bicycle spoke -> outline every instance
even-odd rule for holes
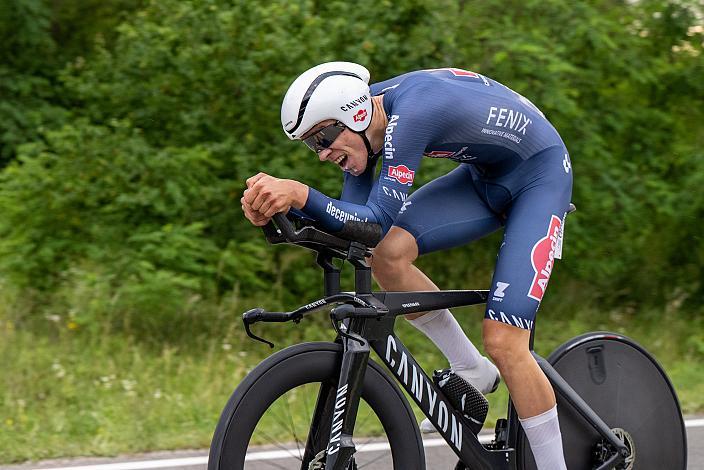
[[[384,453],[383,453],[379,456],[361,465],[358,464],[357,467],[359,469],[363,468],[376,462],[385,457],[386,457],[390,456],[390,452],[386,452]]]
[[[282,465],[274,463],[275,462],[264,460],[263,463],[272,467],[280,469],[288,470],[288,468]]]
[[[308,385],[312,385],[310,388],[310,393],[305,393],[304,397],[305,417],[304,424],[309,431],[311,428],[313,417],[311,406],[309,400],[311,396],[317,396],[317,393],[313,393],[318,387],[311,384]],[[318,431],[316,428],[314,436],[310,436],[310,431],[305,444],[307,448],[307,441],[313,439],[313,440],[317,437]],[[305,454],[306,448],[304,448],[304,456]]]
[[[305,393],[303,402],[304,400],[305,416],[307,420],[309,418],[312,419],[312,416],[310,408],[309,397],[313,394],[311,393]],[[316,387],[310,387],[312,392],[315,388]],[[310,421],[307,426],[310,427]]]
[[[301,452],[300,443],[299,439],[295,430],[295,425],[293,417],[291,411],[290,407],[290,403],[291,402],[287,401],[287,406],[286,408],[288,412],[289,420],[291,427],[291,431],[293,435],[294,439],[298,452],[298,460],[303,461],[303,456]]]
[[[268,414],[277,425],[282,429],[288,429],[289,425],[288,421],[292,423],[292,421],[281,417],[280,412],[276,409],[277,407],[275,406],[269,409]],[[264,435],[270,439],[272,444],[276,441],[266,432],[260,430],[259,433]],[[286,400],[287,405],[287,409],[291,410],[288,404],[288,400]],[[295,431],[291,428],[291,432],[295,435]],[[302,460],[302,457],[298,457],[299,460]],[[291,416],[290,411],[288,412],[289,416]],[[279,404],[280,407],[284,405]],[[300,448],[299,453],[300,455]]]
[[[361,448],[371,443],[373,443],[374,439],[374,437],[372,436],[368,436],[365,441],[359,443],[357,444],[356,442],[355,446]]]
[[[282,450],[286,452],[293,458],[298,460],[302,460],[302,459],[298,457],[290,451],[292,450],[284,446],[284,444],[278,443],[278,441],[272,438],[269,434],[265,432],[260,430],[258,433],[263,435],[268,438],[271,445],[278,449]]]
[[[365,424],[371,414],[372,413],[368,410],[367,409],[367,414],[366,412],[360,421],[359,416],[358,414],[356,422],[355,424],[355,428],[361,428],[363,424]]]
[[[360,436],[360,438],[367,439],[363,441],[357,446],[363,446],[373,442],[375,440],[375,436],[371,435],[367,435],[369,436]]]
[[[358,419],[354,429],[364,430],[364,425],[373,420],[376,416],[371,408],[367,406],[364,406],[365,412],[361,419]],[[358,436],[361,438],[356,445],[357,449],[361,449],[368,444],[374,443],[375,437],[373,434],[374,430],[373,428],[369,430],[370,434],[363,436]],[[363,468],[386,457],[390,457],[390,452],[386,451],[381,451],[384,453],[361,465],[357,462],[359,468]],[[372,422],[371,424],[376,424]]]

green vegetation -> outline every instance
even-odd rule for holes
[[[701,0],[655,0],[424,2],[416,0],[302,1],[178,0],[2,0],[0,4],[0,348],[3,381],[0,390],[0,462],[55,456],[208,445],[221,406],[241,376],[269,352],[244,339],[237,315],[256,305],[289,309],[320,295],[320,278],[308,254],[290,249],[271,249],[243,217],[238,205],[245,178],[260,171],[305,182],[335,196],[341,177],[334,167],[316,164],[309,151],[284,137],[279,124],[279,102],[292,78],[310,66],[330,59],[365,63],[378,81],[412,69],[456,66],[483,73],[510,86],[537,104],[561,132],[573,158],[577,212],[567,222],[565,253],[540,314],[540,352],[545,353],[571,335],[598,328],[624,332],[654,351],[672,376],[686,412],[704,411],[704,330],[701,299],[704,292],[704,246],[701,233],[704,199],[698,196],[704,183],[704,74]],[[500,239],[493,236],[447,255],[424,257],[420,266],[443,288],[486,287]],[[264,331],[286,345],[303,338],[331,338],[322,318],[303,328],[266,327]],[[429,344],[404,325],[402,333],[429,371],[443,361]],[[419,174],[420,184],[452,168],[447,162],[428,161]],[[468,317],[464,323],[477,341],[479,320]]]

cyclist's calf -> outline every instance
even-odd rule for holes
[[[535,416],[548,410],[555,405],[555,395],[549,382],[537,364],[530,351],[529,346],[530,331],[508,325],[498,321],[485,319],[483,325],[483,338],[485,350],[498,368],[510,392],[518,413],[521,418]]]

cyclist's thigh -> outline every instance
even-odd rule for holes
[[[565,157],[564,149],[557,149],[539,156],[522,171],[516,186],[511,188],[513,194],[517,194],[508,210],[504,238],[499,253],[493,279],[485,317],[525,329],[531,329],[539,306],[559,252],[558,245],[565,216],[570,203],[572,183],[571,169],[563,164]]]
[[[473,182],[471,173],[466,164],[461,166],[421,187],[406,200],[394,225],[404,229],[416,238],[419,254],[455,247],[480,238],[500,228],[501,220],[478,195]]]

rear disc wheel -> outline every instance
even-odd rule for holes
[[[635,468],[639,470],[686,470],[687,451],[685,427],[676,393],[665,373],[655,359],[636,343],[628,338],[612,333],[599,332],[586,334],[568,341],[554,352],[547,360],[600,417],[632,450],[632,461],[623,464],[617,469]],[[598,448],[603,440],[596,430],[556,391],[561,434],[567,467],[571,470],[591,470],[599,465]],[[530,447],[524,433],[520,429],[517,443],[519,468],[526,470],[536,469]]]

